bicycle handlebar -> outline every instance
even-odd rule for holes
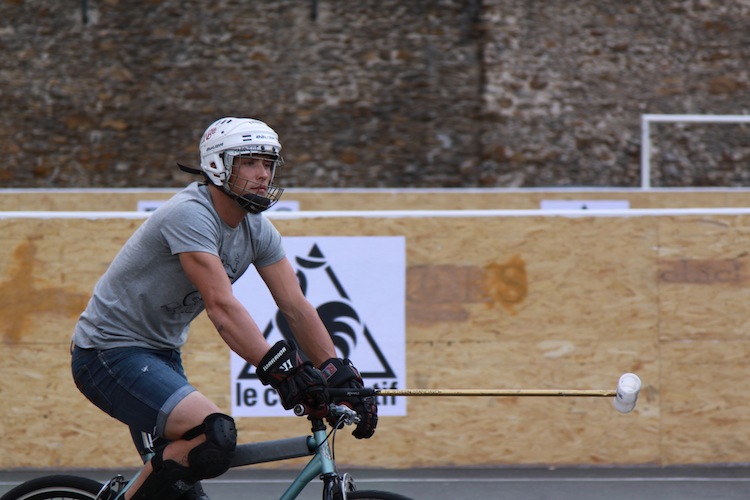
[[[333,404],[329,404],[326,410],[323,411],[322,414],[315,414],[316,417],[323,418],[327,418],[338,421],[347,425],[357,424],[361,420],[357,412],[347,406]],[[296,404],[293,410],[296,416],[302,416],[309,415],[312,413],[308,407],[303,404]]]

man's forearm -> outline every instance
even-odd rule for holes
[[[304,353],[308,356],[315,366],[319,366],[327,359],[337,356],[332,339],[319,317],[316,310],[311,306],[296,314],[285,315],[291,329],[295,336],[297,342]]]

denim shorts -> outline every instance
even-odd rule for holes
[[[156,350],[137,347],[128,347],[99,350],[74,347],[72,354],[72,367],[73,377],[78,388],[87,398],[103,411],[138,431],[147,432],[155,436],[164,437],[166,420],[170,413],[180,401],[197,389],[189,384],[183,369],[180,354],[177,350]]]

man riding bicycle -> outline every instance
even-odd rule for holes
[[[272,183],[283,162],[277,134],[265,123],[255,119],[226,117],[211,124],[200,139],[200,171],[207,182],[191,184],[153,212],[125,244],[94,288],[93,295],[74,329],[72,351],[72,371],[77,387],[97,407],[129,426],[133,435],[147,432],[161,439],[156,451],[124,498],[142,500],[207,499],[199,480],[218,476],[228,469],[238,437],[234,420],[188,382],[181,363],[180,349],[187,339],[189,325],[204,309],[220,336],[233,351],[256,367],[260,381],[276,389],[286,410],[300,403],[313,410],[325,408],[329,400],[326,387],[362,387],[362,378],[349,361],[338,358],[332,341],[316,311],[302,293],[294,271],[283,250],[281,236],[262,212],[274,204],[284,190]],[[253,264],[294,333],[296,342],[281,341],[271,346],[243,305],[233,295],[231,285]],[[374,397],[334,398],[354,408],[362,417],[353,434],[359,438],[371,438],[377,425],[377,406]]]

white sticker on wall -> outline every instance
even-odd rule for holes
[[[405,387],[405,292],[406,258],[404,237],[285,237],[283,241],[289,261],[295,269],[304,294],[317,310],[332,337],[339,356],[350,359],[361,373],[366,386],[384,389],[401,389]],[[275,391],[258,380],[254,367],[235,354],[231,352],[231,386],[232,416],[240,417],[293,416],[293,412],[284,410]],[[233,285],[235,294],[248,310],[270,344],[293,338],[286,322],[256,270],[252,268]],[[380,416],[406,415],[406,397],[378,397]]]
[[[543,210],[626,210],[630,208],[629,200],[542,200],[539,207]]]

